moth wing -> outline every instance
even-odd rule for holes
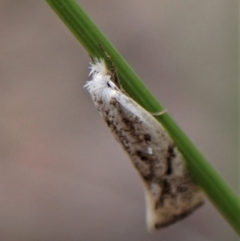
[[[200,189],[193,181],[187,171],[184,158],[175,145],[173,141],[162,125],[148,112],[126,95],[121,95],[113,98],[115,114],[107,120],[112,131],[125,150],[129,155],[135,168],[139,174],[144,184],[145,190],[147,224],[149,231],[166,226],[179,220],[185,217],[192,212],[198,207],[203,204],[203,195]]]

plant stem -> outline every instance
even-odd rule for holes
[[[73,0],[46,0],[46,1],[72,32],[81,43],[90,55],[96,57],[105,57],[99,47],[99,43],[103,48],[111,57],[117,68],[119,77],[123,87],[132,98],[151,113],[159,112],[163,110],[162,106],[158,102],[131,68],[117,51],[100,31],[79,5]],[[175,142],[178,148],[185,158],[189,172],[194,179],[202,188],[207,195],[209,199],[236,231],[240,234],[240,201],[236,195],[213,168],[209,163],[172,119],[169,114],[165,114],[156,118],[166,129]]]

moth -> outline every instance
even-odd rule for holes
[[[134,166],[141,178],[144,187],[146,203],[146,212],[147,226],[150,231],[167,226],[183,218],[194,211],[198,207],[202,205],[204,201],[203,195],[200,189],[191,178],[187,170],[184,158],[178,150],[170,136],[161,124],[147,111],[126,94],[122,88],[118,79],[114,65],[111,63],[113,67],[111,72],[109,71],[103,59],[93,59],[90,65],[90,75],[93,77],[84,86],[90,94],[96,108],[99,112],[119,143],[128,154]]]

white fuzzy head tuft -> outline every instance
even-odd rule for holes
[[[111,75],[108,70],[106,65],[103,59],[99,59],[95,58],[93,63],[90,63],[90,75],[92,75],[92,79],[86,83],[84,87],[88,90],[92,97],[95,96],[93,97],[101,98],[103,102],[106,102],[109,98],[117,92],[115,91],[120,91],[118,88],[111,79]]]
[[[104,60],[102,59],[100,59],[94,58],[94,62],[92,62],[94,63],[90,62],[90,67],[89,67],[91,71],[90,71],[89,75],[90,75],[94,74],[93,75],[98,73],[99,74],[106,75],[108,74],[108,70]]]

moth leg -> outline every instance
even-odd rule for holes
[[[117,73],[116,66],[115,66],[113,61],[112,61],[111,57],[103,48],[99,43],[99,47],[107,59],[110,66],[110,69],[112,70],[110,70],[113,81],[117,86],[119,89],[123,90],[119,80],[119,78]]]
[[[163,110],[163,111],[152,113],[150,113],[154,116],[162,116],[162,115],[167,113],[167,110]]]

